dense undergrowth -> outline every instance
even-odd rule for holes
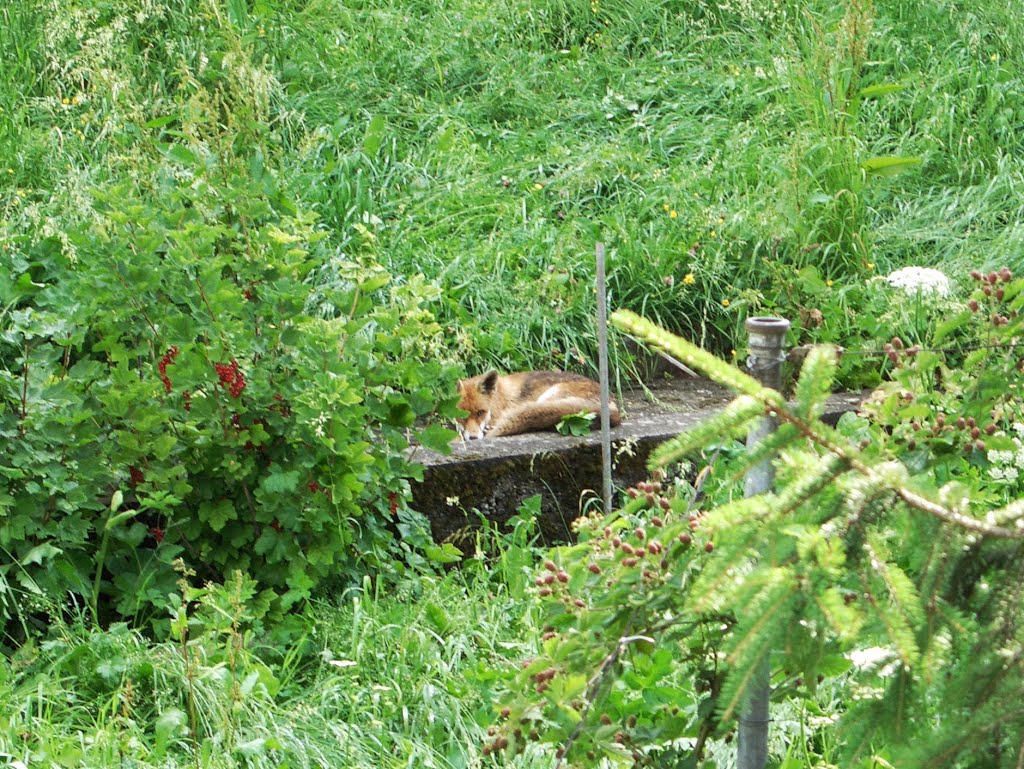
[[[13,0],[0,6],[0,475],[0,616],[9,663],[0,668],[0,759],[32,765],[478,766],[494,711],[495,669],[534,651],[536,612],[524,586],[536,555],[521,538],[462,574],[432,574],[452,554],[429,543],[423,519],[405,506],[415,468],[402,458],[411,426],[436,411],[448,418],[457,369],[593,368],[593,243],[609,243],[611,306],[635,311],[728,358],[742,357],[742,319],[776,312],[794,321],[790,342],[833,341],[847,348],[837,374],[844,386],[874,385],[889,375],[891,358],[854,354],[896,335],[909,344],[933,341],[935,322],[962,311],[971,268],[1021,267],[1024,15],[1015,5],[989,0],[962,3],[576,0],[289,2],[278,0]],[[906,264],[941,266],[954,281],[948,300],[908,300],[879,277]],[[828,753],[799,720],[776,752]],[[613,370],[621,385],[648,367],[617,340]],[[329,584],[343,597],[311,606],[306,598]],[[419,439],[439,445],[450,435],[437,423]],[[550,765],[529,752],[515,766]]]
[[[253,611],[255,584],[236,573],[222,586],[199,590],[183,587],[171,617],[162,623],[169,639],[160,643],[122,622],[99,630],[87,616],[57,621],[44,640],[23,646],[0,671],[0,757],[13,766],[394,767],[463,767],[475,765],[484,733],[494,716],[495,667],[532,651],[532,618],[524,599],[536,555],[527,545],[531,525],[524,520],[516,537],[490,541],[493,560],[467,562],[465,569],[443,576],[420,575],[385,588],[368,580],[329,599],[307,605],[299,617],[307,630],[289,643],[268,642]],[[543,761],[525,758],[515,766],[543,766]]]

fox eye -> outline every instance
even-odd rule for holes
[[[481,418],[486,414],[486,410],[478,410],[475,414],[476,418]]]

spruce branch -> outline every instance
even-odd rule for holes
[[[701,371],[715,381],[745,396],[730,414],[729,421],[749,412],[751,398],[760,401],[769,415],[796,428],[804,438],[829,452],[872,483],[888,489],[907,506],[935,517],[947,523],[986,537],[1024,539],[1024,503],[1017,503],[990,513],[988,519],[997,521],[1013,520],[1015,529],[977,519],[939,503],[906,486],[907,471],[899,462],[887,462],[885,466],[899,465],[903,472],[884,474],[864,459],[858,450],[841,442],[834,430],[817,419],[805,419],[787,405],[781,394],[686,340],[662,329],[655,324],[630,311],[618,310],[610,318],[613,325],[657,349],[664,351]],[[827,357],[824,353],[812,356],[814,369],[808,374],[805,397],[810,405],[814,402],[814,388],[829,379]],[[708,433],[694,430],[687,434],[697,437]]]

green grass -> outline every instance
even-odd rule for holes
[[[753,0],[716,4],[622,0],[430,4],[392,0],[249,4],[223,0],[176,0],[163,12],[116,0],[85,10],[59,0],[21,0],[4,9],[0,127],[2,215],[9,233],[52,234],[84,210],[89,186],[133,174],[161,160],[153,140],[231,151],[272,168],[284,194],[299,208],[315,210],[339,251],[372,254],[402,279],[420,273],[444,289],[434,310],[448,329],[449,353],[471,368],[594,367],[593,248],[598,239],[609,243],[611,305],[634,309],[722,353],[737,345],[744,315],[780,311],[792,317],[816,300],[785,279],[766,280],[763,259],[796,267],[814,263],[828,279],[854,279],[909,263],[945,265],[957,270],[1019,261],[1022,94],[1016,84],[1024,37],[1024,13],[991,0],[933,10],[890,0],[844,5]],[[919,157],[922,165],[895,178],[864,178],[862,161],[888,155]],[[858,88],[890,85],[900,89],[861,101]]]
[[[495,722],[504,673],[537,652],[538,633],[531,589],[539,556],[534,515],[525,507],[506,534],[484,528],[464,544],[468,556],[459,569],[447,573],[411,572],[399,583],[375,582],[367,576],[361,584],[321,598],[282,625],[267,629],[254,617],[261,599],[251,597],[252,583],[237,575],[224,585],[188,592],[188,607],[155,628],[167,640],[155,640],[122,623],[98,630],[85,613],[72,618],[50,607],[56,622],[0,663],[0,760],[34,766],[275,767],[422,767],[456,769],[480,765],[487,729]],[[504,765],[526,769],[550,765],[540,751],[530,749]],[[184,643],[179,629],[188,624]]]
[[[216,630],[202,609],[194,615],[187,657],[180,642],[154,642],[123,625],[96,631],[83,622],[55,628],[41,646],[24,646],[0,675],[0,758],[45,766],[360,767],[463,767],[477,764],[487,728],[496,716],[490,694],[495,684],[494,671],[528,654],[533,636],[525,603],[499,584],[457,573],[444,577],[425,577],[408,582],[397,595],[378,595],[369,584],[310,609],[308,636],[285,647],[267,645],[244,627]],[[535,757],[524,756],[512,766],[540,766]]]

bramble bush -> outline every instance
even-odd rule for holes
[[[429,351],[438,349],[440,331],[429,309],[437,290],[416,278],[399,285],[376,263],[369,239],[351,256],[333,250],[314,216],[297,209],[277,186],[274,172],[231,156],[171,145],[149,188],[126,183],[97,190],[90,213],[62,239],[21,237],[10,250],[12,270],[0,276],[0,501],[0,547],[10,559],[0,567],[0,604],[6,620],[16,615],[22,623],[66,597],[101,620],[116,615],[143,621],[177,592],[172,562],[179,557],[202,579],[215,579],[237,568],[258,580],[257,612],[285,612],[328,576],[344,579],[372,569],[388,575],[430,540],[421,518],[407,510],[408,480],[419,471],[404,455],[416,418],[435,413],[451,416],[454,370]],[[453,433],[435,423],[417,433],[426,445],[445,445]]]
[[[781,765],[1018,767],[1024,717],[1024,639],[1019,622],[1024,506],[1016,492],[1023,457],[1024,419],[1019,406],[1023,364],[1018,342],[1024,317],[1024,283],[1006,270],[972,273],[974,291],[955,311],[933,320],[920,345],[894,338],[885,345],[889,377],[858,413],[845,415],[834,428],[820,421],[838,364],[835,346],[815,346],[806,357],[790,403],[752,378],[629,312],[615,312],[614,324],[734,389],[739,397],[724,411],[662,446],[651,457],[652,472],[664,474],[685,459],[705,464],[695,483],[669,476],[631,488],[620,512],[578,520],[579,542],[553,550],[535,580],[542,629],[539,653],[508,674],[508,694],[498,706],[498,720],[483,747],[486,753],[522,751],[530,741],[545,744],[573,766],[701,766],[716,740],[731,740],[754,672],[770,659],[774,705],[799,713],[800,729]],[[777,490],[745,498],[737,481],[747,469],[776,454]],[[734,442],[767,413],[779,421],[778,429],[745,451]],[[839,696],[843,705],[823,710],[823,689]]]

